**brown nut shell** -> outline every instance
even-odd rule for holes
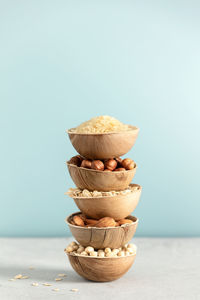
[[[104,163],[105,168],[112,171],[115,169],[116,169],[117,165],[117,161],[114,159],[108,159],[110,160],[106,160]]]
[[[97,225],[95,224],[99,221],[98,220],[92,219],[86,219],[85,222],[87,225]]]
[[[116,223],[114,219],[110,217],[103,217],[105,218],[101,218],[95,225],[95,227],[100,227],[98,228],[105,227],[115,227]]]
[[[86,160],[84,159],[81,163],[81,167],[91,169],[91,165],[93,163],[89,160]]]
[[[113,171],[119,172],[122,171],[126,171],[126,169],[124,168],[118,168]]]
[[[76,215],[73,217],[73,223],[74,221],[75,225],[80,226],[84,226],[84,222],[80,216]]]
[[[132,159],[126,158],[121,162],[121,166],[127,170],[132,170],[134,168],[135,164],[135,163]]]
[[[78,215],[83,221],[84,223],[86,220],[87,219],[85,214],[82,213]]]
[[[74,156],[70,159],[69,163],[70,161],[70,164],[73,164],[79,167],[80,167],[81,163],[83,159],[81,156],[77,155],[78,156]]]
[[[122,219],[118,221],[118,224],[121,225],[125,224],[129,224],[133,223],[133,221],[129,219]]]
[[[100,160],[93,160],[91,164],[91,168],[98,171],[103,171],[104,169],[104,163]]]

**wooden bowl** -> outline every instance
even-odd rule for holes
[[[131,184],[131,186],[136,186],[140,189],[135,190],[130,193],[123,195],[108,196],[96,197],[73,197],[76,204],[82,213],[91,218],[98,219],[105,217],[111,217],[115,219],[115,220],[119,220],[125,218],[132,213],[135,209],[139,201],[142,189],[140,185],[135,184]]]
[[[73,128],[68,130],[67,132],[69,136],[71,142],[74,147],[79,154],[84,157],[90,159],[107,159],[121,156],[127,153],[133,146],[138,136],[139,128],[134,126],[130,126],[130,130],[114,133],[92,134],[88,134],[76,133],[72,132]]]
[[[82,246],[86,247],[89,245],[96,249],[102,249],[107,247],[112,248],[119,248],[123,246],[131,240],[135,233],[137,228],[138,223],[138,219],[133,216],[126,217],[134,222],[130,224],[124,224],[120,226],[116,227],[107,227],[103,228],[91,227],[82,227],[74,225],[73,226],[70,222],[75,214],[76,215],[79,213],[75,213],[67,217],[65,220],[69,227],[73,236]]]
[[[81,167],[71,164],[67,162],[68,169],[71,177],[75,184],[78,188],[83,189],[102,191],[123,190],[127,188],[135,175],[137,166],[135,165],[134,169],[130,170],[122,171],[116,171],[110,172],[98,171]]]
[[[67,254],[72,267],[79,275],[89,280],[94,281],[103,282],[116,280],[117,279],[124,275],[130,268],[135,260],[136,254],[130,255],[131,256],[119,257],[111,257],[113,258],[106,257],[102,258],[98,257],[82,256],[76,256],[72,254]]]

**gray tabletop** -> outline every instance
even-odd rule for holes
[[[37,299],[82,299],[87,300],[110,299],[134,299],[138,300],[143,299],[152,300],[161,299],[200,299],[200,238],[185,239],[165,238],[135,238],[133,242],[139,246],[135,263],[129,272],[120,279],[112,282],[102,283],[89,282],[77,275],[71,267],[63,250],[72,239],[66,238],[2,238],[0,241],[0,300]],[[16,274],[30,277],[22,279],[12,280]],[[54,281],[62,273],[68,275],[59,281]],[[44,283],[48,283],[52,286],[45,286]],[[31,284],[36,282],[36,287]]]

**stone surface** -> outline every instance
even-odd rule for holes
[[[120,279],[116,281],[105,283],[96,283],[87,281],[76,274],[69,264],[68,260],[63,250],[73,238],[0,238],[0,300],[47,299],[79,299],[83,300],[96,299],[134,299],[138,300],[183,299],[192,300],[200,299],[200,238],[164,238],[136,238],[132,241],[138,246],[138,251],[135,263],[129,272]],[[28,275],[29,279],[20,279],[13,281],[8,281],[17,274]],[[62,277],[63,281],[55,281],[59,273],[66,273],[68,277]],[[48,283],[52,286],[45,286],[41,283]],[[38,283],[38,286],[32,286],[32,283]],[[34,270],[29,268],[34,266]]]

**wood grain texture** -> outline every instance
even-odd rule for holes
[[[134,145],[138,135],[139,130],[140,129],[134,126],[130,126],[131,130],[126,131],[117,133],[92,134],[81,134],[71,132],[70,129],[67,131],[71,142],[74,147],[79,154],[86,158],[91,159],[107,159],[121,156],[127,153]]]
[[[115,220],[119,220],[125,218],[133,212],[137,206],[139,201],[142,189],[140,185],[135,184],[131,184],[131,186],[136,186],[140,189],[135,190],[128,194],[124,195],[107,196],[97,197],[73,197],[74,200],[77,206],[81,211],[83,213],[91,218],[95,219],[99,219],[105,217],[111,217],[115,219]]]
[[[72,267],[79,275],[89,280],[94,281],[102,282],[111,281],[118,279],[128,271],[132,265],[135,259],[136,255],[133,255],[124,257],[102,258],[88,257],[80,256],[76,256],[69,254],[67,254]]]
[[[135,163],[135,165],[134,169],[130,170],[115,172],[110,172],[98,171],[81,167],[71,164],[67,162],[68,169],[71,177],[77,187],[81,189],[87,189],[93,191],[93,190],[102,191],[122,190],[128,187],[132,180],[136,172],[137,165]]]
[[[69,227],[71,232],[74,237],[81,245],[85,247],[89,245],[97,249],[102,249],[107,247],[112,248],[119,248],[123,246],[131,240],[135,233],[138,225],[138,219],[133,216],[126,217],[134,222],[130,224],[125,224],[121,226],[117,227],[95,228],[97,227],[81,227],[73,225],[70,223],[74,215],[76,215],[79,213],[75,213],[67,217],[65,220]]]

